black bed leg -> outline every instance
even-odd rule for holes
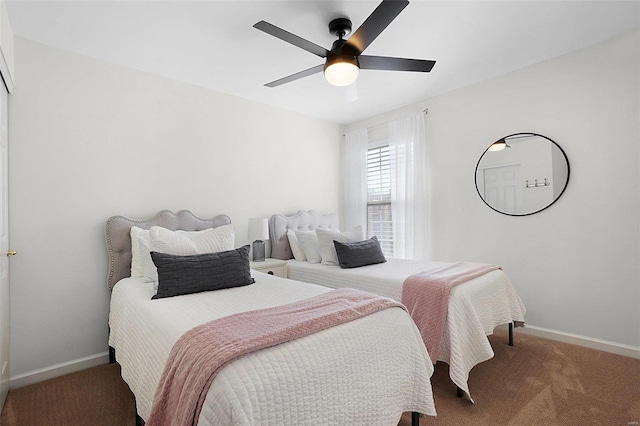
[[[513,341],[513,331],[514,325],[513,327],[513,322],[510,322],[508,326],[509,328],[509,346],[514,346]]]
[[[111,364],[116,362],[115,351],[116,350],[112,347],[110,345],[108,349],[109,357],[109,363]]]
[[[419,426],[419,413],[415,412],[412,412],[411,415],[411,426]]]
[[[145,423],[143,419],[136,413],[136,426],[144,426]]]

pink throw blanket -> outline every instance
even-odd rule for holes
[[[186,425],[196,425],[206,395],[216,374],[226,365],[244,355],[291,340],[309,335],[336,325],[348,322],[387,308],[404,306],[390,299],[353,289],[342,288],[291,304],[254,311],[245,312],[225,317],[197,326],[183,334],[173,346],[155,395],[147,426]]]
[[[466,262],[457,262],[443,265],[431,270],[412,275],[404,280],[402,292],[402,302],[407,308],[411,317],[417,325],[433,364],[437,363],[448,310],[449,296],[453,287],[494,270],[499,269],[497,265],[481,264]]]

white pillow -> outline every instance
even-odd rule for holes
[[[293,256],[294,256],[295,260],[301,261],[305,261],[307,260],[303,250],[302,249],[300,243],[297,238],[295,232],[291,230],[287,230],[287,236]]]
[[[135,226],[132,226],[130,233],[131,239],[132,254],[131,265],[131,277],[134,278],[144,277],[144,267],[143,258],[140,253],[139,244],[139,238],[140,238],[147,243],[147,247],[149,244],[149,231]]]
[[[316,229],[319,251],[323,265],[337,265],[339,264],[333,240],[343,243],[350,243],[364,240],[363,230],[361,226],[356,226],[353,230],[344,232],[338,230],[324,229],[320,228]]]
[[[175,255],[188,255],[219,252],[234,249],[234,233],[232,224],[216,227],[200,231],[172,231],[165,228],[155,226],[150,228],[149,233],[151,243],[150,248],[153,251]]]
[[[155,287],[157,290],[157,280],[158,282],[157,270],[154,264],[150,255],[150,240],[146,240],[139,236],[138,243],[139,251],[143,266],[143,277],[147,280],[155,282]]]
[[[321,258],[318,248],[318,239],[315,231],[295,231],[295,235],[299,242],[301,248],[304,253],[306,260],[310,263],[320,263],[322,259]]]
[[[231,224],[200,231],[172,231],[162,227],[154,226],[149,229],[149,245],[142,238],[138,238],[140,253],[143,258],[144,264],[144,276],[156,282],[158,281],[157,270],[151,258],[150,253],[152,251],[174,255],[189,255],[218,252],[232,250],[234,247],[235,237],[233,227]]]

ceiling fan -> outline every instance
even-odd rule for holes
[[[351,33],[352,23],[348,18],[339,18],[332,20],[329,24],[329,32],[338,37],[329,50],[282,29],[265,21],[258,22],[253,27],[273,36],[325,59],[325,63],[271,82],[264,85],[268,87],[276,87],[323,71],[328,82],[337,86],[345,86],[355,82],[360,69],[400,71],[430,72],[436,61],[402,58],[362,55],[362,53],[377,37],[399,14],[408,4],[409,0],[383,0],[381,4],[377,7],[358,29],[345,41],[345,36]]]

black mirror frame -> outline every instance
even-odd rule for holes
[[[551,203],[540,209],[533,212],[521,214],[516,214],[506,213],[498,210],[486,202],[479,190],[477,180],[478,167],[482,159],[492,144],[489,145],[484,151],[477,162],[474,175],[474,182],[476,189],[476,191],[481,199],[488,207],[497,212],[504,215],[520,217],[527,216],[538,213],[548,208],[556,202],[565,192],[569,182],[570,176],[570,164],[567,156],[564,150],[553,140],[543,135],[531,132],[519,132],[504,137],[498,140],[504,139],[505,140],[511,137],[519,135],[531,135],[543,138],[554,144],[560,151],[563,155],[567,166],[567,175],[565,185],[560,193]]]

